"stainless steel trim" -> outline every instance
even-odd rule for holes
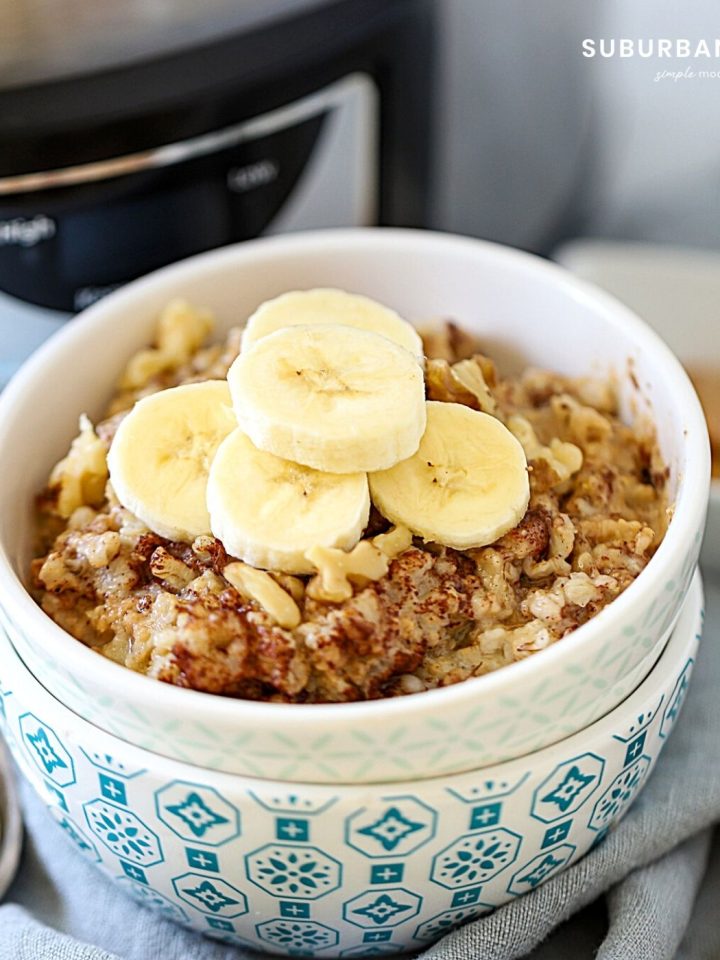
[[[211,154],[246,141],[270,134],[319,113],[333,105],[352,76],[348,76],[334,84],[293,103],[219,131],[149,150],[137,152],[120,157],[46,171],[41,171],[0,178],[0,196],[38,191],[88,183],[124,176],[146,170],[166,167]]]

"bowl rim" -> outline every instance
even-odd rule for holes
[[[335,720],[358,721],[380,717],[411,719],[414,714],[433,709],[452,708],[458,701],[491,694],[546,670],[577,648],[595,643],[612,622],[622,622],[647,584],[669,580],[677,552],[686,552],[688,534],[702,529],[707,500],[696,494],[710,483],[710,452],[706,424],[697,395],[681,364],[660,337],[648,325],[612,296],[577,278],[559,265],[520,250],[479,239],[432,231],[385,227],[320,230],[250,240],[203,253],[160,269],[109,294],[59,330],[26,361],[0,395],[0,445],[13,420],[13,413],[60,350],[73,345],[81,348],[85,330],[109,323],[115,313],[129,313],[157,288],[171,288],[176,281],[234,265],[239,260],[251,263],[342,248],[350,257],[354,251],[392,252],[397,249],[455,249],[460,256],[481,256],[524,276],[532,275],[567,293],[568,298],[602,314],[607,322],[628,332],[635,346],[656,356],[684,409],[687,456],[674,507],[674,515],[662,542],[646,567],[630,586],[591,620],[537,655],[485,675],[411,696],[364,701],[321,704],[290,704],[234,699],[162,683],[100,656],[57,625],[35,602],[11,564],[4,543],[0,542],[0,602],[13,622],[41,638],[38,645],[53,652],[77,676],[90,676],[100,688],[123,689],[131,701],[150,704],[162,701],[170,713],[188,712],[225,721],[279,724],[302,728]]]
[[[524,755],[475,769],[395,781],[321,783],[258,777],[207,768],[173,757],[168,757],[124,740],[83,717],[45,688],[24,662],[5,632],[0,628],[0,652],[5,644],[7,653],[17,665],[17,674],[11,674],[27,691],[34,710],[41,712],[40,704],[61,717],[63,734],[73,730],[89,732],[107,738],[121,749],[112,754],[135,757],[131,764],[150,771],[160,779],[186,779],[191,774],[199,784],[206,778],[213,782],[232,783],[247,791],[253,787],[274,790],[300,787],[306,793],[325,797],[330,794],[342,798],[360,791],[366,796],[411,791],[436,786],[446,790],[461,782],[487,777],[510,779],[517,773],[525,774],[532,763],[538,771],[557,765],[558,759],[576,756],[588,751],[596,741],[614,739],[630,719],[635,720],[646,711],[647,705],[669,689],[680,677],[689,659],[696,660],[696,646],[702,635],[704,616],[704,589],[700,570],[696,569],[677,622],[659,659],[642,683],[616,707],[585,728],[561,740]]]

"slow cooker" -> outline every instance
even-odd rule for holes
[[[0,343],[0,386],[23,357],[67,318],[125,282],[158,267],[206,249],[255,236],[305,228],[375,224],[424,225],[427,189],[432,18],[429,0],[234,0],[94,3],[85,0],[0,0]]]

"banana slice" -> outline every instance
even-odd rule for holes
[[[223,544],[227,552],[253,566],[293,574],[314,573],[313,564],[305,558],[305,552],[317,545],[350,549],[357,543],[368,521],[370,503],[367,478],[364,473],[340,475],[324,473],[258,450],[241,430],[237,429],[226,438],[220,446],[211,467],[207,490],[212,532]]]
[[[335,473],[354,473],[385,469],[416,452],[425,427],[424,381],[421,367],[408,351],[376,333],[336,324],[285,327],[261,339],[241,353],[227,374],[238,423],[258,448],[315,469]]]
[[[309,290],[290,292],[263,303],[248,320],[242,339],[242,348],[247,349],[259,339],[283,327],[298,325],[339,324],[359,328],[382,335],[408,350],[422,361],[424,344],[413,326],[403,319],[393,310],[365,296],[348,293],[342,290],[329,288],[318,288]]]
[[[169,539],[191,541],[197,536],[210,532],[210,520],[206,505],[206,487],[210,464],[221,441],[237,427],[228,386],[224,381],[207,381],[163,390],[140,400],[122,421],[114,437],[108,456],[110,479],[119,501],[154,532]]]
[[[372,500],[381,513],[396,524],[401,524],[425,539],[459,549],[467,549],[487,545],[518,524],[527,509],[529,498],[529,485],[525,455],[521,444],[498,419],[460,404],[431,401],[427,403],[427,427],[418,450],[412,457],[385,471],[373,474],[369,477]]]

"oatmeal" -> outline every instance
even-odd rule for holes
[[[227,553],[222,541],[208,533],[179,541],[158,535],[121,504],[108,478],[106,455],[119,424],[138,399],[178,385],[225,378],[240,349],[241,330],[233,330],[222,344],[204,346],[211,318],[178,301],[162,315],[156,344],[131,359],[105,417],[94,429],[86,417],[67,457],[57,465],[39,502],[42,541],[31,571],[35,596],[46,612],[64,629],[102,655],[164,682],[232,697],[310,703],[348,701],[410,694],[479,676],[540,652],[583,624],[626,589],[643,570],[664,535],[667,523],[666,472],[653,438],[620,422],[612,383],[530,369],[516,377],[503,377],[476,341],[452,323],[425,337],[425,389],[429,404],[458,404],[499,420],[521,444],[528,464],[530,499],[520,521],[490,544],[463,550],[424,540],[400,523],[392,524],[373,506],[359,542],[351,549],[317,546],[306,554],[313,573],[264,572]]]

